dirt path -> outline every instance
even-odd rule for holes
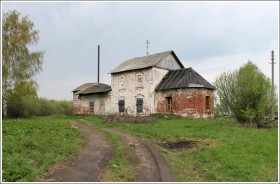
[[[75,121],[71,121],[70,124],[74,127],[78,128],[86,137],[88,142],[84,149],[81,150],[78,156],[75,160],[71,160],[66,163],[55,166],[52,170],[42,181],[53,182],[96,182],[99,178],[109,161],[113,156],[113,150],[109,146],[106,140],[102,134],[96,130],[100,128],[104,130],[120,136],[124,138],[131,146],[135,147],[138,158],[140,163],[139,166],[139,172],[137,182],[171,182],[175,181],[175,178],[169,169],[167,164],[163,157],[157,152],[152,144],[147,141],[138,138],[127,133],[122,132],[118,130],[107,128],[102,128],[97,126],[86,120],[82,120],[88,125],[83,125]]]
[[[92,123],[87,123],[87,126],[76,122],[77,121],[71,121],[70,124],[74,127],[79,129],[83,133],[86,138],[88,142],[86,146],[81,150],[78,156],[75,160],[71,159],[67,163],[54,166],[53,170],[41,181],[50,182],[94,182],[98,181],[99,175],[106,166],[109,161],[113,156],[113,150],[109,146],[106,140],[103,135],[96,130],[91,127]]]
[[[169,169],[169,168],[164,158],[157,152],[152,144],[138,138],[129,134],[113,129],[107,128],[105,130],[123,137],[128,141],[128,144],[135,146],[137,155],[140,161],[140,171],[139,175],[138,182],[172,182],[176,181],[174,176]]]

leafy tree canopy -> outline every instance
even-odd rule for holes
[[[269,115],[272,103],[276,104],[275,100],[276,98],[271,99],[271,83],[268,77],[263,74],[257,66],[250,61],[249,61],[237,70],[222,73],[216,77],[214,84],[217,89],[216,91],[220,100],[219,108],[226,114],[230,114],[237,119],[240,123],[249,123],[256,124],[260,127],[265,122],[265,118]]]
[[[3,112],[4,116],[7,116],[7,112],[8,96],[15,90],[22,90],[14,87],[17,85],[22,85],[22,81],[34,83],[33,77],[41,72],[42,68],[43,60],[43,52],[39,51],[31,52],[29,47],[38,43],[39,37],[39,31],[34,28],[34,24],[30,21],[28,17],[26,16],[21,17],[20,12],[14,10],[3,14],[2,21],[3,19],[2,26],[2,86]],[[25,87],[32,86],[25,82]]]

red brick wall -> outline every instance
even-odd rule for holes
[[[214,115],[214,95],[213,90],[203,89],[182,89],[176,90],[178,89],[174,90],[170,90],[161,92],[157,92],[155,96],[156,110],[157,113],[161,113],[165,114],[170,112],[167,111],[167,101],[166,97],[172,97],[172,113],[178,115],[184,116],[187,117],[200,118],[204,118],[213,117]],[[206,109],[206,96],[210,97],[209,109]]]

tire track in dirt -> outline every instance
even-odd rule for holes
[[[87,140],[87,144],[78,154],[78,158],[68,160],[66,163],[55,165],[51,171],[48,174],[42,181],[47,182],[96,182],[100,176],[103,170],[114,155],[113,150],[108,144],[104,136],[95,129],[93,128],[92,123],[87,122],[87,126],[72,120],[70,122],[71,126],[80,130]]]
[[[123,137],[127,140],[129,145],[135,146],[136,152],[140,162],[139,171],[138,181],[136,182],[175,182],[175,178],[168,166],[168,165],[163,157],[157,152],[152,144],[147,142],[147,141],[140,140],[140,139],[127,133],[121,132],[121,131],[109,128],[104,128],[104,131],[105,130]]]

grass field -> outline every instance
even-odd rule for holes
[[[178,141],[185,140],[200,141],[197,147],[180,151],[171,151],[163,148],[159,148],[162,154],[167,160],[178,181],[199,181],[249,182],[266,182],[278,180],[278,129],[259,129],[228,124],[220,120],[201,120],[179,119],[161,119],[160,123],[152,124],[122,124],[114,125],[101,123],[99,119],[95,117],[84,117],[92,121],[98,125],[116,128],[125,131],[132,133],[140,137],[154,141],[156,143],[161,143],[165,141]]]
[[[35,181],[44,174],[51,168],[53,164],[64,161],[64,160],[78,151],[83,145],[85,141],[80,137],[80,133],[69,125],[69,120],[63,116],[55,116],[53,117],[37,117],[25,119],[17,119],[3,120],[2,123],[2,147],[2,180],[11,182],[13,181],[24,182],[28,181],[29,182]]]
[[[178,181],[204,181],[253,182],[263,182],[272,181],[276,182],[278,179],[278,129],[259,129],[228,124],[220,120],[160,119],[160,123],[146,124],[115,124],[101,123],[100,117],[94,116],[75,116],[71,117],[57,116],[52,117],[37,117],[25,119],[5,120],[2,121],[2,166],[2,173],[3,181],[35,181],[41,176],[45,174],[54,163],[61,162],[78,151],[85,142],[77,130],[69,126],[69,119],[77,119],[82,118],[87,119],[102,127],[110,127],[129,132],[138,136],[152,141],[156,144],[171,141],[198,141],[195,147],[182,150],[169,150],[158,146],[160,152],[166,159]],[[135,163],[131,162],[137,158],[130,158],[129,155],[135,155],[125,142],[115,135],[104,131],[102,133],[108,137],[116,153],[115,157],[111,160],[103,176],[102,181],[127,181],[132,180],[135,176],[133,169]]]

